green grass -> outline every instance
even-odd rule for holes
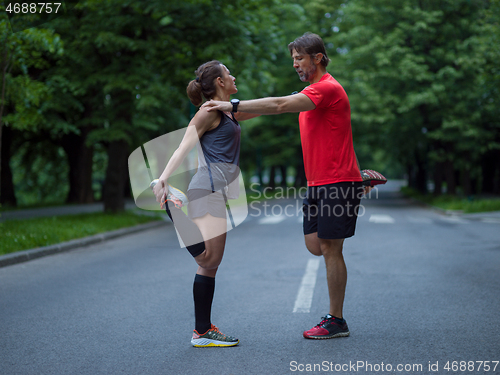
[[[454,210],[461,211],[464,213],[473,213],[493,211],[500,211],[500,198],[483,198],[481,197],[467,198],[456,196],[448,195],[434,196],[430,194],[423,195],[408,187],[403,187],[402,192],[407,196],[411,197],[428,204],[445,210]]]
[[[33,248],[51,245],[104,232],[141,224],[160,219],[159,215],[154,217],[139,215],[127,211],[122,213],[116,214],[97,213],[59,216],[29,219],[25,220],[8,220],[0,223],[0,255]]]

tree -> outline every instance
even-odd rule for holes
[[[282,186],[286,185],[286,177],[288,166],[296,170],[294,178],[297,185],[305,185],[305,179],[298,123],[298,117],[296,113],[275,116],[264,116],[245,124],[243,131],[248,141],[242,148],[242,157],[244,166],[250,170],[256,170],[261,184],[263,180],[262,173],[265,168],[270,169],[270,187],[275,187],[275,171],[279,169],[282,180]],[[272,56],[272,65],[268,67],[266,73],[265,86],[251,90],[248,100],[257,97],[289,95],[293,92],[302,90],[305,85],[298,78],[292,66],[292,60],[286,45],[308,30],[301,25],[307,20],[303,6],[299,4],[293,4],[287,3],[278,9],[274,9],[274,22],[280,25],[280,29],[275,31],[277,40]]]
[[[481,14],[483,3],[463,0],[447,0],[439,2],[420,0],[406,0],[398,2],[387,0],[368,1],[359,0],[346,2],[338,11],[332,26],[341,32],[331,40],[339,46],[337,63],[343,63],[341,71],[351,102],[353,127],[360,129],[364,141],[374,148],[381,144],[394,162],[400,162],[407,167],[410,185],[423,192],[427,190],[428,176],[432,173],[436,182],[436,192],[440,192],[439,181],[447,180],[448,191],[452,193],[456,184],[456,175],[459,170],[464,174],[478,173],[472,167],[484,152],[485,140],[490,138],[491,132],[486,131],[481,120],[482,108],[476,105],[483,94],[479,79],[485,62],[476,39],[484,32],[477,24]]]
[[[282,2],[265,0],[239,1],[230,4],[220,1],[193,0],[180,3],[153,1],[146,5],[116,0],[105,2],[87,0],[79,3],[69,15],[54,20],[52,24],[67,46],[66,54],[55,62],[53,67],[44,73],[54,91],[67,93],[64,98],[59,98],[50,103],[49,118],[56,131],[55,136],[67,152],[70,163],[70,176],[78,176],[85,181],[70,178],[70,198],[75,187],[76,197],[87,196],[80,190],[89,184],[88,174],[93,145],[104,144],[108,152],[108,163],[103,196],[106,210],[115,211],[123,209],[127,175],[126,160],[129,150],[161,134],[187,125],[188,102],[185,92],[186,83],[195,76],[193,72],[198,65],[210,59],[218,59],[230,66],[231,70],[253,78],[248,87],[255,86],[267,79],[266,67],[271,67],[276,38],[267,34],[276,29],[274,11]]]
[[[10,138],[7,145],[2,135],[4,125],[15,129],[33,131],[43,126],[44,120],[41,108],[44,102],[50,98],[49,91],[45,82],[37,81],[36,72],[47,67],[46,54],[62,54],[62,45],[58,36],[51,30],[34,28],[13,33],[10,28],[10,24],[4,11],[4,7],[0,5],[0,93],[0,140],[1,156],[0,169],[1,203],[16,204],[9,163],[10,153],[6,147],[10,145]],[[12,134],[9,130],[8,137]]]
[[[481,183],[483,191],[487,193],[500,194],[500,70],[498,62],[500,59],[500,0],[492,0],[487,2],[487,6],[483,10],[481,19],[479,25],[483,31],[478,39],[480,55],[483,56],[485,62],[483,71],[478,78],[484,94],[479,99],[478,104],[482,109],[481,114],[481,118],[487,138],[485,140],[485,151],[480,161],[480,167],[482,172]]]

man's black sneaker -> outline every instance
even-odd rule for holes
[[[304,338],[313,339],[327,339],[339,337],[347,337],[350,333],[346,322],[343,318],[341,323],[328,313],[326,316],[322,318],[321,322],[311,329],[303,333]]]

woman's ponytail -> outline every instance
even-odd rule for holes
[[[189,98],[193,105],[197,107],[203,103],[203,97],[208,100],[212,99],[215,96],[216,92],[215,80],[219,77],[223,76],[222,64],[218,60],[213,60],[200,65],[195,72],[196,78],[189,82],[186,90]]]
[[[203,101],[202,96],[202,90],[201,85],[198,81],[198,77],[197,79],[190,81],[187,87],[186,91],[189,98],[192,104],[197,107],[201,105]]]

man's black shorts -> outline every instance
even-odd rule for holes
[[[305,235],[317,232],[319,238],[326,239],[341,239],[350,237],[354,235],[359,208],[361,198],[363,194],[363,187],[361,182],[341,182],[325,185],[308,187],[307,194],[303,201],[303,227]]]

